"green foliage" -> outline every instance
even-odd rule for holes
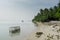
[[[55,18],[59,21],[60,21],[60,10],[57,10],[59,11],[55,14]]]
[[[60,4],[57,6],[52,7],[54,8],[48,8],[50,9],[45,8],[44,10],[42,9],[40,9],[40,13],[37,14],[32,21],[35,22],[48,22],[52,20],[55,20],[60,21]]]

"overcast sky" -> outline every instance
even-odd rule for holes
[[[22,20],[26,20],[24,21],[31,20],[32,20],[33,17],[38,13],[41,8],[44,9],[45,8],[49,8],[54,6],[57,5],[58,1],[59,0],[0,0],[0,23],[20,23],[21,21]]]

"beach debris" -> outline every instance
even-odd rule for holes
[[[46,39],[49,40],[50,40],[50,38]]]
[[[48,38],[53,39],[54,35],[49,35],[51,34],[47,35]]]
[[[57,32],[60,32],[60,29],[58,29]]]
[[[43,33],[44,32],[36,32],[36,37],[39,38]]]
[[[56,24],[52,26],[54,27],[52,28],[54,28],[59,25]]]
[[[47,40],[53,40],[54,38],[54,33],[53,35],[49,34],[48,33],[47,38],[44,39]]]
[[[57,39],[59,40],[60,38],[60,36],[58,35],[56,35]]]

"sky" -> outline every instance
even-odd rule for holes
[[[38,13],[40,9],[49,8],[54,6],[57,5],[59,0],[0,0],[0,23],[20,23],[21,21],[22,20],[26,21],[30,21],[35,17],[33,16],[37,15],[37,13]]]

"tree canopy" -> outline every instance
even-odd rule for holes
[[[31,20],[34,22],[48,22],[53,20],[54,21],[60,21],[60,4],[59,2],[58,6],[55,6],[48,9],[49,8],[41,9],[40,8],[40,12]]]

